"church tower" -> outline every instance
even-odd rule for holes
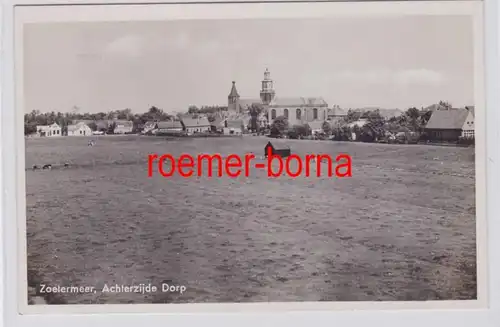
[[[264,78],[262,81],[262,88],[260,92],[260,94],[261,100],[264,105],[269,105],[272,100],[274,99],[275,93],[273,86],[273,82],[271,78],[270,77],[270,73],[267,67],[264,73]]]
[[[235,82],[234,80],[232,83],[232,87],[229,95],[228,96],[228,111],[231,112],[235,112],[239,113],[240,108],[239,101],[240,97],[236,89]]]

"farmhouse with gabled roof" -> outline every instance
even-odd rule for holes
[[[466,109],[452,109],[448,110],[437,110],[433,112],[425,128],[430,140],[439,141],[456,141],[461,137],[474,138],[474,132],[475,128],[474,119],[472,112]]]

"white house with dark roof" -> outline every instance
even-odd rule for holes
[[[314,121],[326,121],[328,117],[328,105],[322,97],[300,97],[286,98],[276,97],[272,79],[270,77],[270,73],[267,68],[264,74],[264,78],[261,83],[260,99],[241,99],[235,84],[233,80],[231,90],[228,96],[228,112],[243,113],[254,103],[258,103],[264,106],[268,113],[267,122],[271,125],[276,117],[283,116],[287,118],[291,126],[296,125],[303,124]]]
[[[133,130],[133,123],[132,121],[122,120],[115,120],[114,123],[115,124],[113,132],[115,134],[124,134],[131,133]]]
[[[69,125],[67,127],[67,135],[70,136],[88,136],[92,135],[92,131],[91,129],[86,123],[82,122],[78,122],[77,124]]]
[[[189,117],[182,117],[181,120],[184,130],[188,134],[200,133],[209,132],[211,129],[211,125],[207,117],[199,117],[195,118]]]
[[[54,123],[50,125],[42,125],[36,126],[36,128],[38,136],[45,137],[53,137],[62,136],[62,130],[60,126],[56,123]]]
[[[473,112],[464,108],[462,109],[438,110],[433,112],[425,128],[425,130],[428,135],[429,139],[436,141],[456,141],[461,137],[474,138],[475,128]]]

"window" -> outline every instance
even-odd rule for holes
[[[289,110],[288,109],[284,109],[284,117],[288,119],[289,117]]]
[[[301,120],[301,109],[297,108],[299,109],[296,109],[296,118],[297,120]]]
[[[313,120],[317,120],[318,118],[318,110],[319,109],[315,108],[313,110]]]
[[[271,111],[271,119],[275,119],[276,117],[276,111],[277,110],[273,109]]]
[[[82,131],[80,130],[79,132],[81,136],[82,132]]]
[[[474,138],[474,130],[465,130],[462,132],[462,136],[466,138]]]

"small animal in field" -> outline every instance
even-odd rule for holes
[[[40,167],[36,165],[33,165],[32,168],[32,170],[36,170],[41,168]]]
[[[64,167],[69,167],[69,163],[64,163]]]
[[[52,165],[50,164],[46,164],[42,166],[42,169],[45,169],[43,170],[48,169],[48,170],[52,169]]]
[[[94,146],[95,145],[95,141],[93,140],[92,140],[88,142],[88,146]]]

